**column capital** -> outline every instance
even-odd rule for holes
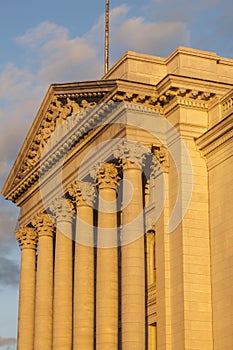
[[[117,149],[115,150],[114,155],[117,159],[121,159],[121,164],[122,162],[123,169],[134,168],[142,168],[145,162],[146,157],[147,153],[149,156],[150,152],[146,148],[139,143],[138,143],[131,141],[123,141],[122,143],[118,145]]]
[[[46,213],[39,213],[41,214],[37,214],[33,219],[31,223],[35,228],[37,230],[38,234],[39,237],[44,236],[46,236],[53,237],[54,231],[54,220],[51,215],[50,215]]]
[[[110,163],[103,163],[100,167],[97,174],[97,181],[99,189],[108,188],[112,189],[116,189],[118,180],[119,179],[117,167],[114,164]]]
[[[95,187],[92,183],[80,181],[76,181],[68,187],[68,192],[71,197],[75,202],[77,207],[84,205],[92,207],[94,203],[96,196]]]
[[[17,238],[21,250],[26,249],[32,249],[36,250],[38,241],[38,235],[34,228],[28,227],[24,226],[26,227],[22,227],[15,232],[16,240]]]
[[[72,221],[74,214],[74,207],[72,201],[68,199],[64,198],[57,198],[50,204],[49,208],[50,210],[56,218],[57,222],[64,221],[68,221],[68,222]]]

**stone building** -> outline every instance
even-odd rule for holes
[[[3,195],[20,207],[19,228],[15,234],[22,252],[20,278],[18,333],[18,350],[157,350],[233,350],[233,253],[232,206],[233,190],[232,180],[233,166],[232,156],[233,84],[233,60],[220,57],[214,53],[179,47],[166,59],[128,51],[101,80],[51,85],[46,95],[3,189]]]

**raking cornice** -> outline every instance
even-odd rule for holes
[[[156,86],[148,84],[137,83],[123,80],[107,80],[88,82],[65,84],[59,84],[51,85],[25,141],[15,164],[2,191],[3,195],[8,199],[15,202],[29,188],[38,180],[39,176],[49,169],[72,147],[76,144],[89,132],[104,120],[106,114],[113,108],[114,103],[125,102],[136,105],[140,108],[150,109],[166,116],[171,110],[180,105],[190,108],[199,108],[207,110],[210,103],[215,96],[215,92],[211,92],[209,88],[204,88],[198,90],[186,87],[181,87],[173,82],[171,78],[167,77]],[[68,121],[67,125],[68,129],[65,138],[59,141],[55,148],[42,161],[41,157],[44,149],[54,130],[60,126],[64,120]],[[73,125],[78,123],[81,123],[74,133]]]

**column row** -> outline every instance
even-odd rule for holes
[[[95,200],[95,191],[92,184],[77,182],[71,185],[67,192],[68,198],[55,199],[48,209],[51,215],[44,213],[38,215],[31,221],[31,227],[22,228],[17,231],[16,235],[22,250],[21,272],[20,279],[19,324],[18,350],[34,350],[54,349],[59,350],[76,349],[94,350],[94,331],[96,331],[96,350],[117,350],[119,341],[118,327],[119,319],[119,299],[121,299],[121,341],[123,350],[145,350],[145,256],[144,237],[142,167],[145,156],[141,151],[135,153],[133,160],[127,149],[122,146],[114,156],[121,159],[121,166],[123,170],[123,180],[121,230],[121,281],[119,281],[118,258],[118,238],[119,230],[117,216],[117,189],[119,177],[117,167],[112,163],[104,163],[98,170],[97,177],[98,195],[97,222],[94,222],[93,204]],[[95,266],[95,251],[95,226],[97,226],[97,262]],[[73,230],[75,208],[77,213],[76,218],[75,232]],[[36,269],[36,249],[38,241],[38,256]],[[119,282],[121,287],[119,296]],[[131,186],[128,191],[127,184]]]

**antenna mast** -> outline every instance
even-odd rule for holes
[[[109,0],[106,0],[105,9],[105,75],[108,72],[109,68]]]

